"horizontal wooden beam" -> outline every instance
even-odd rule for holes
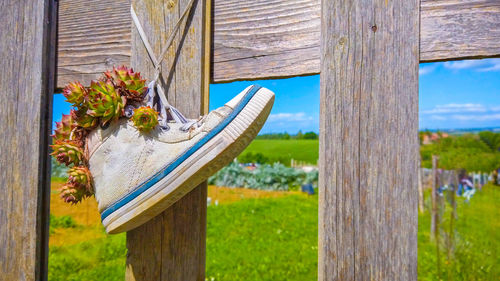
[[[60,0],[59,9],[58,36],[58,72],[57,87],[61,88],[69,82],[77,80],[89,84],[90,80],[96,79],[106,70],[115,65],[130,65],[131,47],[131,31],[130,0]]]
[[[320,0],[260,0],[250,1],[228,0],[214,0],[212,82],[222,82],[305,75],[319,73],[320,65],[319,47],[320,43]],[[62,87],[67,81],[78,80],[87,83],[92,79],[96,79],[102,71],[116,65],[130,63],[130,35],[131,29],[129,9],[130,0],[60,0],[58,72],[58,86]],[[421,0],[420,53],[420,62],[493,57],[500,57],[500,0]]]
[[[420,47],[420,61],[425,62],[463,59],[496,57],[500,56],[500,1],[496,0],[421,0],[420,8],[421,12]]]

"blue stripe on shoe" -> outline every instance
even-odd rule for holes
[[[112,213],[126,204],[138,196],[158,182],[166,176],[176,168],[184,161],[225,128],[241,111],[262,86],[253,85],[234,109],[229,116],[213,129],[204,137],[187,150],[172,162],[167,165],[151,177],[137,187],[131,192],[127,194],[104,210],[101,215],[101,220],[103,220]]]

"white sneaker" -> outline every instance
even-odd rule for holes
[[[253,85],[247,88],[226,104],[198,120],[185,123],[168,122],[167,126],[159,127],[146,134],[138,131],[127,118],[113,123],[106,129],[97,129],[90,133],[86,142],[89,159],[89,167],[94,179],[95,195],[102,218],[102,222],[108,233],[117,233],[133,229],[159,214],[217,171],[232,161],[251,141],[258,133],[268,116],[274,101],[274,95],[270,90]]]

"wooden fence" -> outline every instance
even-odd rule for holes
[[[174,44],[176,50],[169,52],[165,67],[173,67],[176,79],[168,94],[183,109],[194,115],[207,110],[207,83],[321,73],[319,216],[319,280],[417,280],[417,185],[418,149],[418,62],[500,56],[500,3],[495,0],[396,0],[337,1],[299,0],[247,1],[197,0],[188,22]],[[130,23],[128,0],[1,0],[0,4],[2,25],[0,49],[3,71],[0,80],[0,91],[5,99],[0,105],[0,164],[1,195],[0,199],[0,276],[6,280],[47,280],[49,177],[48,147],[51,121],[51,92],[71,80],[87,81],[114,64],[132,64],[148,76],[151,69]],[[206,214],[206,188],[201,185],[175,205],[137,231],[128,233],[127,280],[204,280],[204,266]],[[160,47],[186,0],[133,0],[156,49]],[[54,73],[57,25],[59,27],[57,46],[57,77]],[[61,5],[56,18],[57,4]]]
[[[264,79],[274,77],[287,77],[310,74],[318,74],[320,70],[320,44],[321,0],[263,0],[249,1],[227,0],[213,0],[213,34],[212,63],[210,79],[213,83],[249,79]],[[61,12],[59,27],[58,78],[58,87],[63,87],[68,81],[81,80],[86,83],[98,77],[101,72],[117,64],[129,64],[131,52],[131,35],[129,6],[131,0],[60,0]],[[422,0],[413,13],[420,11],[419,56],[420,62],[438,61],[448,59],[457,59],[490,57],[500,55],[500,30],[498,26],[500,9],[500,2],[495,0],[468,0],[464,1],[444,0]]]

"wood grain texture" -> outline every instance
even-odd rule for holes
[[[423,177],[422,173],[421,162],[421,158],[419,158],[418,170],[417,179],[418,197],[418,205],[419,211],[422,215],[425,211],[424,204],[425,203],[424,194],[423,182],[422,177]]]
[[[161,280],[178,281],[204,280],[205,272],[206,208],[207,187],[205,183],[197,187],[164,212],[145,224],[127,233],[127,242],[128,252],[127,259],[126,280]],[[206,78],[208,61],[205,40],[210,40],[207,28],[206,17],[208,1],[196,0],[187,18],[187,23],[183,23],[162,65],[163,72],[161,77],[170,102],[190,118],[197,118],[207,108],[208,82]],[[160,0],[134,0],[133,5],[157,57],[181,13],[189,1],[185,0],[174,1]],[[135,27],[132,31],[132,66],[140,70],[147,79],[152,79],[154,69]]]
[[[5,99],[0,105],[0,192],[0,280],[47,280],[48,237],[50,187],[49,137],[51,125],[51,103],[55,80],[56,4],[53,0],[24,0],[22,1],[0,1],[0,21],[2,25],[0,32],[0,59],[3,67],[0,79],[0,91]]]
[[[277,1],[261,0],[249,1],[229,0],[215,1],[214,16],[213,74],[212,78],[214,82],[275,77],[287,77],[315,73],[319,72],[320,6],[320,0],[299,0]]]
[[[222,0],[214,0],[213,51],[211,81],[216,83],[247,79],[255,79],[316,74],[320,72],[320,0],[258,0],[254,1]],[[61,0],[61,15],[59,47],[59,79],[58,87],[63,87],[68,81],[77,80],[87,83],[99,76],[102,71],[118,64],[128,64],[130,57],[130,17],[128,7],[130,0]],[[420,62],[500,56],[500,0],[421,0]]]
[[[431,226],[430,233],[432,234],[431,239],[434,239],[438,222],[438,209],[437,196],[438,198],[437,189],[439,184],[438,179],[437,168],[438,170],[438,160],[439,162],[438,156],[434,155],[432,155],[432,176],[431,197]]]
[[[319,182],[319,280],[417,280],[417,206],[418,198],[416,177],[418,164],[418,111],[419,11],[418,0],[402,1],[369,0],[356,2],[348,1],[322,1],[321,84]]]
[[[98,78],[104,71],[109,69],[114,65],[129,65],[131,52],[131,31],[130,0],[60,0],[58,35],[58,88],[62,88],[68,83],[76,80],[86,84],[90,84],[90,80]]]
[[[500,56],[500,1],[496,0],[421,0],[420,62],[439,61],[450,59],[481,58]]]

